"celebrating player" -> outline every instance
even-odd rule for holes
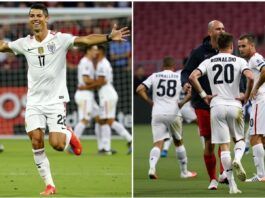
[[[253,177],[245,181],[248,182],[252,182],[265,181],[264,156],[264,151],[263,144],[262,140],[265,134],[264,126],[265,120],[264,112],[265,108],[265,87],[264,83],[265,79],[265,62],[263,56],[256,52],[255,41],[253,35],[247,34],[240,37],[238,41],[238,47],[241,57],[245,58],[248,62],[249,68],[253,71],[255,78],[255,85],[252,91],[251,96],[252,110],[250,116],[250,127],[249,131],[250,139],[250,143],[252,147],[253,153],[253,159],[257,170],[257,174]]]
[[[106,54],[104,46],[100,45],[98,48],[97,69],[96,70],[96,85],[100,88],[98,88],[100,112],[99,113],[101,128],[101,134],[105,145],[105,149],[107,152],[111,152],[111,141],[110,143],[111,135],[111,128],[116,131],[116,133],[123,137],[127,141],[128,149],[128,154],[132,153],[131,152],[131,145],[132,139],[131,135],[125,128],[122,124],[115,120],[116,114],[116,110],[118,99],[118,95],[113,85],[112,86],[113,80],[113,75],[112,68],[110,63],[107,59],[105,54]]]
[[[36,3],[31,6],[29,13],[29,27],[33,34],[9,43],[0,40],[0,52],[11,52],[15,54],[23,54],[26,58],[28,65],[28,88],[26,109],[25,118],[25,127],[32,144],[34,160],[40,175],[44,180],[46,187],[44,191],[40,195],[50,195],[56,193],[55,185],[52,178],[50,168],[49,161],[45,153],[44,146],[44,134],[47,124],[49,129],[49,144],[56,150],[61,151],[65,150],[70,143],[73,150],[76,155],[80,155],[82,151],[82,147],[80,141],[74,134],[71,129],[65,126],[65,120],[66,112],[65,103],[69,101],[69,97],[66,82],[66,54],[69,48],[75,45],[92,45],[113,40],[123,40],[129,34],[129,30],[125,28],[117,30],[115,25],[110,34],[106,35],[100,34],[96,34],[80,37],[58,32],[54,32],[48,29],[48,22],[49,16],[47,8],[42,4]]]
[[[253,84],[253,73],[247,68],[247,62],[243,59],[230,54],[233,52],[233,36],[228,33],[224,33],[219,36],[218,41],[219,54],[216,55],[202,62],[197,69],[192,72],[189,79],[195,89],[206,104],[210,104],[211,126],[212,136],[211,140],[213,144],[219,144],[221,148],[221,161],[226,172],[228,181],[229,181],[230,194],[241,193],[235,182],[232,171],[232,166],[235,168],[238,178],[244,182],[246,178],[246,174],[241,163],[241,159],[244,153],[244,149],[237,145],[244,144],[244,124],[242,108],[242,95],[240,98],[239,87],[241,74],[245,75],[248,81],[243,103],[246,103],[249,97]],[[207,74],[210,84],[211,90],[213,95],[207,95],[199,83],[198,78],[206,74]],[[237,142],[234,150],[235,154],[235,157],[232,164],[230,152],[230,135]]]
[[[180,176],[183,178],[195,177],[197,174],[196,172],[192,172],[187,170],[187,157],[185,148],[182,142],[181,131],[181,117],[178,116],[178,112],[181,107],[185,104],[190,97],[188,94],[181,104],[178,104],[177,83],[181,77],[174,72],[175,66],[175,60],[171,57],[165,57],[163,60],[163,71],[156,73],[154,73],[138,86],[136,91],[146,102],[152,106],[152,128],[153,140],[154,144],[152,149],[151,149],[149,161],[150,167],[148,174],[150,179],[157,179],[156,170],[156,165],[160,157],[160,155],[164,141],[172,136],[176,147],[176,151],[177,157],[179,161],[181,172]],[[153,92],[153,100],[148,96],[147,92],[152,86]]]

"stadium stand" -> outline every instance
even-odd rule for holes
[[[262,44],[264,39],[264,24],[265,12],[264,14],[265,4],[262,2],[202,2],[166,2],[168,3],[156,2],[151,3],[145,2],[138,2],[134,4],[134,65],[140,64],[145,66],[146,72],[149,74],[156,70],[160,65],[159,61],[166,55],[172,55],[181,63],[184,57],[188,56],[192,49],[194,48],[202,42],[202,38],[206,36],[205,28],[210,20],[217,19],[223,22],[227,31],[233,34],[236,39],[243,33],[252,33],[259,38],[259,45],[257,49],[261,54],[265,55],[265,48]]]

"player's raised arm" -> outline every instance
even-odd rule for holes
[[[13,51],[9,48],[8,43],[2,40],[0,40],[0,52],[11,52]]]
[[[102,43],[112,41],[123,41],[127,40],[125,38],[129,36],[130,36],[130,30],[128,30],[128,27],[124,27],[120,29],[117,29],[117,25],[115,24],[110,34],[93,34],[86,36],[76,37],[74,43],[76,45],[93,45]]]

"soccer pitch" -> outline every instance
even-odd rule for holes
[[[47,141],[45,141],[46,149],[46,153],[50,162],[53,178],[58,192],[53,197],[131,197],[131,155],[126,155],[127,149],[125,141],[119,140],[112,140],[112,147],[118,151],[117,155],[109,156],[97,155],[96,140],[82,140],[83,148],[83,154],[79,157],[62,152],[54,151],[49,145]],[[40,177],[34,164],[30,141],[28,140],[1,140],[1,142],[5,147],[5,151],[0,154],[0,197],[39,197],[39,193],[44,190],[44,183]]]
[[[218,189],[219,190],[213,191],[208,190],[209,180],[204,163],[202,146],[197,131],[197,126],[194,124],[187,124],[183,126],[184,136],[184,143],[186,147],[188,158],[188,169],[197,172],[198,174],[197,178],[185,179],[181,179],[180,175],[178,162],[175,156],[175,152],[172,144],[167,158],[160,158],[157,167],[158,180],[152,180],[148,179],[149,159],[149,153],[152,147],[152,142],[151,129],[150,125],[135,125],[134,128],[134,196],[137,197],[264,197],[264,183],[246,183],[240,182],[236,177],[236,180],[238,187],[242,192],[242,194],[230,195],[228,186],[224,184],[219,184]],[[252,150],[248,155],[244,155],[243,158],[242,163],[247,173],[247,177],[252,177],[255,172],[252,156]],[[217,157],[218,172],[219,174],[219,158]],[[231,153],[233,157],[233,152],[231,152]]]

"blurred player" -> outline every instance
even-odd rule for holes
[[[178,112],[178,116],[179,116],[183,119],[181,120],[187,122],[185,123],[190,123],[197,120],[196,115],[194,111],[194,109],[191,105],[189,100],[187,103],[185,103],[183,107]],[[179,77],[179,81],[177,83],[177,93],[179,97],[178,96],[180,102],[181,101],[185,98],[186,93],[182,90],[180,77],[181,77],[181,71],[183,70],[179,70],[175,72]],[[168,151],[171,144],[173,140],[172,138],[169,139],[164,141],[164,143],[163,148],[161,152],[161,156],[162,158],[167,157]],[[181,123],[181,129],[182,127],[182,121]],[[181,133],[183,132],[178,132]]]
[[[124,138],[127,142],[128,149],[128,154],[132,153],[131,152],[131,145],[132,139],[131,135],[125,128],[122,124],[115,120],[116,114],[116,110],[118,99],[118,95],[113,85],[113,75],[112,68],[110,62],[106,58],[105,52],[105,47],[101,45],[102,46],[98,46],[98,56],[97,61],[96,78],[96,83],[99,88],[98,89],[100,111],[99,115],[100,119],[101,129],[105,133],[102,133],[102,138],[107,151],[111,151],[111,129],[115,130],[115,132]]]
[[[182,142],[182,138],[180,132],[182,131],[181,126],[182,119],[178,115],[179,108],[181,108],[186,101],[190,99],[190,94],[185,98],[181,104],[178,103],[177,84],[179,80],[180,76],[174,72],[175,66],[175,60],[171,57],[165,57],[163,60],[163,71],[156,73],[154,73],[138,86],[136,91],[146,102],[152,106],[152,124],[153,143],[154,141],[153,147],[151,151],[149,160],[150,168],[148,174],[150,179],[157,179],[156,170],[156,165],[160,157],[160,155],[164,141],[172,136],[176,147],[176,151],[177,157],[179,161],[181,173],[179,177],[184,178],[194,177],[198,174],[195,172],[188,171],[187,166],[187,159],[186,150]],[[147,92],[151,87],[153,91],[153,100],[148,96]]]
[[[249,131],[250,139],[250,143],[252,147],[254,164],[255,164],[257,170],[257,174],[253,177],[245,181],[248,182],[252,182],[265,181],[264,158],[264,149],[262,140],[265,134],[264,124],[265,122],[265,118],[264,114],[265,108],[265,87],[264,83],[265,75],[265,62],[263,56],[256,52],[254,36],[248,34],[240,37],[238,41],[238,47],[241,57],[247,59],[249,67],[253,72],[255,77],[255,85],[252,91],[251,96],[252,110],[250,116],[250,127]]]
[[[55,194],[56,190],[51,174],[49,162],[44,149],[44,134],[47,124],[49,129],[49,143],[55,150],[62,151],[66,149],[70,143],[75,154],[80,155],[82,151],[82,147],[80,141],[74,134],[70,128],[66,127],[65,123],[66,111],[65,103],[69,101],[69,97],[66,82],[66,54],[69,48],[75,45],[91,45],[112,40],[124,40],[124,37],[128,35],[128,31],[125,27],[117,31],[115,26],[109,35],[97,34],[80,37],[58,32],[54,32],[48,29],[48,22],[49,16],[47,8],[42,4],[36,3],[31,6],[29,13],[29,26],[33,34],[15,41],[7,43],[0,40],[0,52],[12,52],[15,54],[23,54],[26,58],[28,65],[28,88],[26,109],[25,118],[25,127],[32,144],[34,160],[40,175],[44,180],[46,187],[44,191],[40,195],[47,195]]]
[[[74,131],[77,137],[80,138],[83,133],[85,129],[90,123],[92,119],[92,118],[96,118],[95,129],[96,137],[100,137],[100,128],[98,122],[97,124],[98,119],[97,119],[99,108],[94,98],[94,91],[92,90],[96,89],[96,86],[94,86],[95,76],[95,72],[94,63],[97,55],[97,51],[98,49],[96,45],[92,46],[93,45],[86,47],[86,52],[84,56],[80,61],[78,67],[78,87],[86,86],[84,87],[87,89],[78,89],[75,94],[75,101],[77,105],[78,109],[78,117],[79,121],[77,125],[75,126]],[[98,143],[98,150],[101,150],[102,144]]]
[[[244,147],[239,145],[244,145],[244,122],[242,108],[242,99],[244,99],[243,103],[246,103],[249,97],[253,84],[253,74],[247,66],[247,62],[242,58],[232,55],[233,49],[233,35],[226,33],[224,33],[219,36],[218,40],[219,54],[207,59],[200,64],[198,68],[191,73],[189,79],[195,89],[199,94],[206,104],[210,104],[211,126],[212,136],[211,140],[213,144],[219,144],[221,148],[221,161],[226,172],[229,183],[230,194],[241,193],[238,189],[233,176],[232,168],[234,168],[238,177],[241,181],[245,181],[246,177],[246,174],[241,163],[241,160],[244,153]],[[213,96],[211,95],[207,95],[197,79],[206,74],[207,74],[210,84]],[[244,74],[248,80],[246,93],[243,98],[240,96],[239,89],[241,74]],[[235,156],[232,164],[230,152],[230,136],[237,142],[234,148]]]
[[[216,174],[216,159],[214,151],[214,146],[211,142],[210,112],[209,105],[205,104],[204,102],[194,90],[192,92],[192,97],[191,102],[193,107],[194,107],[198,122],[199,132],[200,130],[200,136],[203,136],[205,141],[204,152],[204,160],[208,174],[210,178],[210,183],[208,189],[212,190],[216,190],[218,185]],[[193,70],[197,68],[202,61],[215,55],[218,53],[217,46],[217,41],[218,37],[221,33],[225,31],[223,23],[217,20],[214,20],[208,23],[208,36],[204,39],[202,44],[191,52],[191,54],[187,61],[183,70],[181,74],[181,80],[184,91],[191,86],[188,81],[189,76]],[[199,80],[203,88],[207,94],[211,94],[211,90],[210,87],[209,82],[206,76],[202,76]],[[226,178],[223,174],[219,181],[224,182]],[[220,163],[220,172],[224,172],[222,167]]]

